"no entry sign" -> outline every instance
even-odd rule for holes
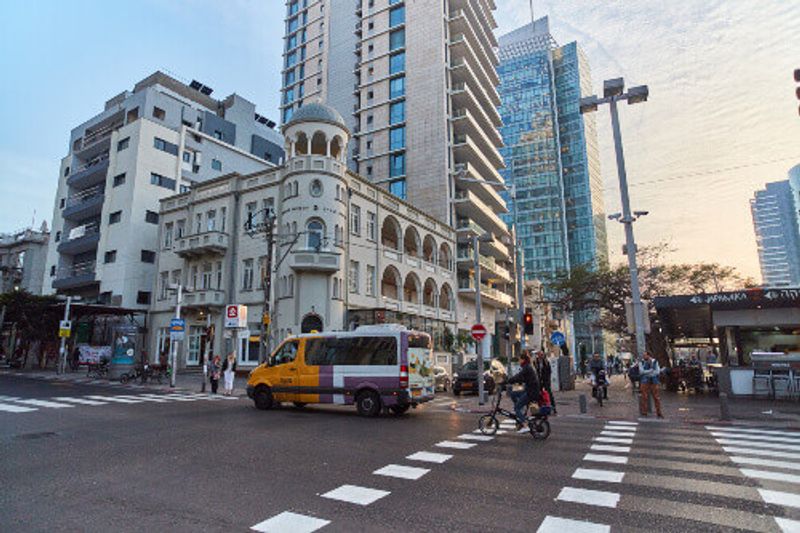
[[[487,331],[485,327],[481,324],[474,324],[471,329],[471,335],[476,341],[480,341],[487,335]]]

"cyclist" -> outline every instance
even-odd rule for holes
[[[590,377],[592,381],[593,387],[596,386],[598,375],[602,370],[603,375],[601,382],[603,386],[603,399],[608,399],[608,384],[605,373],[605,364],[599,353],[594,353],[590,365],[590,370],[591,372]]]
[[[517,430],[521,429],[526,421],[525,414],[525,409],[529,403],[538,401],[540,392],[540,387],[538,378],[532,365],[529,353],[523,352],[519,357],[520,371],[507,381],[507,385],[518,384],[525,384],[524,390],[518,391],[510,391],[510,397],[512,398],[517,419]]]

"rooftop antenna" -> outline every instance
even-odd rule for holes
[[[530,11],[532,26],[532,33],[535,34],[535,26],[534,7],[533,0],[529,0]]]

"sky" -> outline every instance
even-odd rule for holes
[[[647,84],[651,90],[648,103],[620,107],[622,131],[633,209],[651,212],[634,225],[639,246],[667,242],[673,249],[670,259],[677,262],[718,262],[760,279],[749,203],[754,191],[766,183],[786,179],[788,169],[800,162],[800,118],[792,73],[800,64],[800,0],[535,0],[534,16],[550,16],[552,34],[560,45],[576,40],[588,54],[596,92],[602,92],[602,80],[622,76],[629,86]],[[0,129],[0,231],[11,231],[51,219],[60,159],[67,154],[70,130],[102,110],[104,102],[158,69],[186,82],[196,79],[215,89],[214,96],[222,98],[234,91],[257,104],[260,114],[277,119],[284,9],[283,0],[143,0],[113,3],[99,0],[3,0],[0,6],[0,117],[5,127]],[[620,204],[608,111],[601,107],[597,116],[606,212],[618,212]],[[510,31],[530,20],[529,0],[497,0],[498,34]],[[621,260],[622,226],[609,221],[609,245],[613,262]]]

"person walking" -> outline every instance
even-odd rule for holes
[[[221,359],[219,355],[215,355],[208,361],[207,365],[207,369],[210,382],[211,386],[211,394],[217,394],[219,381],[220,377],[221,367],[220,368]]]
[[[547,391],[549,395],[553,414],[557,414],[555,398],[552,391],[551,381],[552,371],[551,365],[544,352],[540,350],[536,354],[535,365],[534,365],[538,375],[541,388]]]
[[[653,358],[649,352],[645,351],[642,359],[639,363],[640,393],[640,414],[644,417],[648,416],[649,395],[653,395],[656,411],[658,418],[663,418],[659,392],[660,381],[659,377],[660,373],[660,368],[658,362]]]
[[[230,352],[223,363],[222,370],[224,377],[224,395],[231,396],[233,391],[235,371],[237,367],[236,358],[234,352]]]

